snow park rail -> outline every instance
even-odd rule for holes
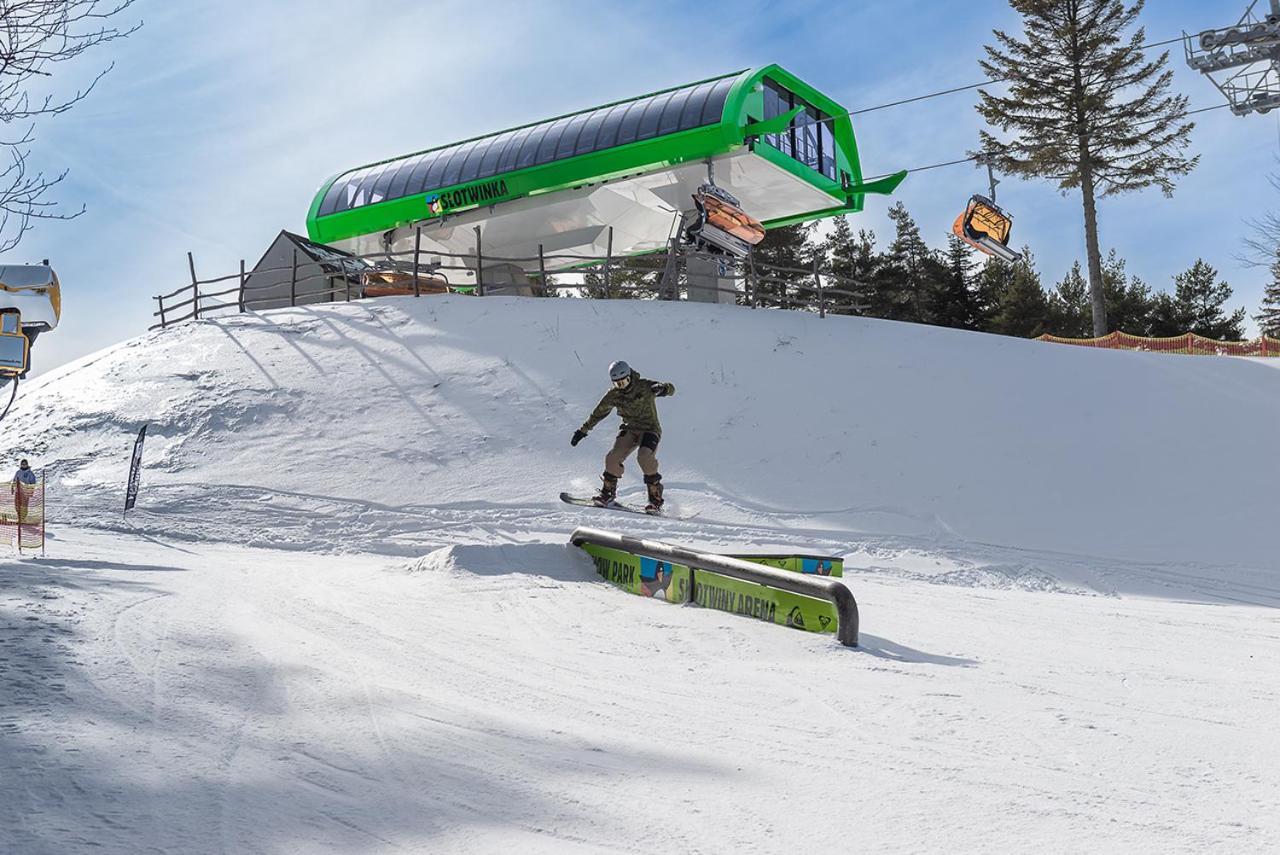
[[[834,609],[837,641],[846,646],[858,646],[859,616],[856,600],[846,585],[840,580],[797,573],[722,555],[697,551],[686,547],[580,526],[570,535],[571,544],[583,549],[592,557],[600,576],[631,591],[677,603],[689,602],[813,631],[830,631],[828,617],[814,612],[815,601],[828,601]],[[657,570],[646,583],[644,560],[657,564]],[[761,586],[769,591],[756,596],[750,586]],[[699,574],[711,576],[700,580]]]

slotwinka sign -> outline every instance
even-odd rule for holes
[[[140,484],[140,471],[147,426],[143,424],[135,441],[128,478],[126,498],[124,509],[126,513],[135,506]]]

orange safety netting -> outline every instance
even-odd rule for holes
[[[5,488],[0,490],[0,537],[7,543],[16,545],[19,550],[44,548],[45,532],[45,484],[42,475],[35,485],[12,481]]]
[[[1265,336],[1249,341],[1220,341],[1192,333],[1171,337],[1157,338],[1136,336],[1121,332],[1113,332],[1106,336],[1095,338],[1067,338],[1044,334],[1036,340],[1064,344],[1098,348],[1149,351],[1198,355],[1215,355],[1280,357],[1280,339]]]

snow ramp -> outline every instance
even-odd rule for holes
[[[567,534],[581,517],[556,506],[557,492],[593,489],[615,426],[607,421],[576,449],[567,441],[607,387],[607,363],[624,357],[647,377],[676,383],[677,395],[659,402],[665,430],[659,455],[669,499],[696,522],[656,529],[687,536],[713,528],[730,541],[797,540],[812,547],[867,547],[864,564],[891,548],[920,547],[945,557],[939,572],[974,576],[985,566],[1022,564],[1028,579],[1052,564],[1044,583],[1106,590],[1117,581],[1097,577],[1092,566],[1178,564],[1250,573],[1272,566],[1274,550],[1267,533],[1280,512],[1280,462],[1271,445],[1280,419],[1280,367],[1270,361],[1098,351],[902,323],[684,303],[454,297],[390,299],[266,312],[160,330],[67,366],[28,385],[3,429],[7,446],[37,457],[52,476],[61,519],[110,524],[117,512],[128,435],[150,423],[142,509],[137,521],[183,537],[422,554],[424,530],[467,532],[480,543],[491,529],[534,517]],[[623,480],[623,497],[643,494],[634,463]]]

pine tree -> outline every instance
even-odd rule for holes
[[[1082,338],[1090,337],[1092,333],[1091,318],[1091,308],[1087,283],[1084,278],[1078,260],[1065,277],[1055,287],[1049,298],[1049,312],[1051,332],[1061,337]]]
[[[974,271],[975,264],[967,244],[954,235],[950,235],[945,256],[945,270],[929,296],[928,313],[932,324],[960,329],[977,329],[979,320],[979,310],[973,289]]]
[[[804,297],[812,296],[812,292],[796,287],[812,285],[812,265],[814,256],[819,250],[812,240],[815,223],[801,224],[774,228],[767,231],[765,239],[754,247],[752,257],[758,280],[762,277],[773,281],[757,281],[754,286],[759,299],[766,304],[781,305],[784,286],[793,300],[798,294]]]
[[[1024,41],[994,30],[997,47],[987,46],[982,68],[991,79],[1009,82],[1009,94],[1003,98],[981,90],[979,112],[991,126],[1014,135],[1007,143],[981,131],[982,149],[994,166],[1015,175],[1053,179],[1063,192],[1080,188],[1083,208],[1094,335],[1101,336],[1109,330],[1097,221],[1097,198],[1154,186],[1171,196],[1176,178],[1189,174],[1199,159],[1182,157],[1194,124],[1187,121],[1187,97],[1169,94],[1172,77],[1167,52],[1149,60],[1141,49],[1146,36],[1142,27],[1125,36],[1145,4],[1140,0],[1127,8],[1122,0],[1010,0],[1010,5],[1022,16]]]
[[[653,299],[657,294],[662,274],[665,268],[667,256],[665,252],[628,258],[615,259],[610,267],[607,288],[603,268],[592,268],[583,273],[582,286],[583,297],[599,299],[605,298],[618,299]]]
[[[991,259],[986,262],[975,278],[974,289],[976,308],[976,324],[978,329],[989,332],[996,332],[996,318],[1000,310],[1002,299],[1012,286],[1014,268],[1012,264],[996,259]]]
[[[846,216],[841,215],[834,218],[834,227],[823,248],[827,258],[826,271],[840,279],[831,283],[833,291],[828,292],[827,299],[833,310],[861,315],[870,288],[881,259],[875,252],[875,235],[867,230],[860,230],[855,238]]]
[[[1126,275],[1126,263],[1112,248],[1101,265],[1106,302],[1108,306],[1112,329],[1140,336],[1149,334],[1153,306],[1151,290],[1139,277]]]
[[[870,306],[868,312],[872,316],[896,320],[927,322],[926,295],[931,287],[931,279],[938,272],[936,264],[931,265],[932,253],[921,237],[918,226],[900,201],[891,207],[888,214],[895,226],[895,236],[873,281],[869,296]]]
[[[1193,319],[1187,306],[1176,299],[1174,295],[1167,292],[1157,293],[1152,302],[1149,325],[1146,334],[1153,337],[1172,337],[1183,335],[1191,329]]]
[[[1029,249],[1024,249],[1022,260],[1011,264],[1000,263],[1003,269],[998,271],[1005,279],[1005,289],[999,294],[996,312],[988,324],[989,331],[1005,335],[1033,338],[1046,332],[1045,323],[1048,316],[1048,301],[1041,283],[1040,277],[1034,266],[1034,259]]]
[[[1270,268],[1272,280],[1266,287],[1259,314],[1254,317],[1263,335],[1280,338],[1280,252]]]
[[[1243,326],[1247,312],[1242,308],[1229,315],[1225,314],[1224,307],[1233,294],[1229,284],[1218,279],[1218,273],[1211,265],[1198,258],[1190,269],[1174,277],[1175,287],[1174,300],[1190,322],[1188,331],[1213,339],[1238,341],[1243,338]]]

